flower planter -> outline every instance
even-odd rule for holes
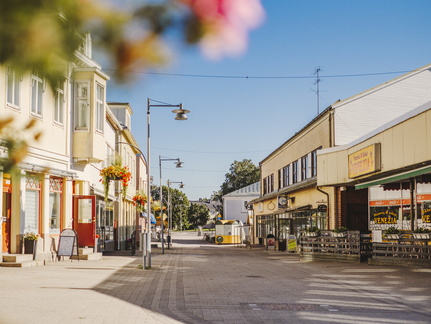
[[[36,244],[36,240],[30,240],[24,239],[24,254],[34,254]]]
[[[431,237],[431,233],[411,233],[413,234],[413,238],[418,239],[430,239]]]
[[[386,238],[389,239],[396,239],[396,240],[400,239],[401,234],[386,234]]]
[[[339,237],[343,238],[341,237],[345,237],[347,236],[347,232],[340,232],[338,233],[332,232],[332,236],[335,237]]]

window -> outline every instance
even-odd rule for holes
[[[54,117],[54,121],[59,124],[64,124],[64,118],[65,100],[64,87],[64,83],[60,83],[56,89],[55,94],[55,106]]]
[[[40,116],[42,115],[42,108],[43,86],[43,80],[40,76],[38,72],[33,72],[31,80],[32,80],[31,89],[31,113],[35,115]]]
[[[25,204],[24,230],[25,233],[30,232],[37,234],[39,233],[39,223],[40,201],[40,181],[34,176],[29,175],[26,179]]]
[[[283,187],[285,187],[289,185],[290,183],[290,166],[287,166],[283,168]]]
[[[63,182],[61,178],[50,178],[49,185],[50,192],[49,195],[49,218],[50,234],[60,234],[61,207],[61,200],[62,188]]]
[[[272,174],[264,178],[264,194],[270,193],[270,192],[274,191],[274,174]]]
[[[311,152],[311,176],[313,177],[317,175],[317,150],[313,150],[315,151]]]
[[[96,97],[96,129],[101,132],[105,131],[104,130],[104,120],[105,122],[104,113],[104,105],[105,107],[104,100],[104,89],[101,85],[97,84]]]
[[[297,183],[298,181],[298,161],[296,161],[292,163],[292,183]]]
[[[75,130],[89,130],[89,120],[90,116],[89,111],[89,84],[86,82],[76,82],[76,90],[75,113]]]
[[[301,180],[303,180],[307,179],[308,159],[308,155],[306,155],[301,158]]]
[[[20,91],[20,83],[19,79],[14,71],[9,68],[8,67],[7,82],[7,103],[12,106],[17,107],[19,107],[20,101],[19,103]]]
[[[290,178],[290,166],[285,166],[285,167],[279,170],[279,187],[280,189],[288,186],[290,183],[289,184]]]

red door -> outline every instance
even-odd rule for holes
[[[79,246],[95,246],[95,236],[96,214],[96,196],[92,195],[86,196],[73,196],[73,229],[77,232],[78,236],[78,242]]]
[[[2,252],[5,253],[9,253],[10,251],[10,236],[11,214],[11,190],[10,186],[6,187],[4,185],[3,194],[3,208],[1,217],[2,239]]]

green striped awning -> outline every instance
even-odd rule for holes
[[[397,174],[379,179],[378,179],[371,181],[362,183],[355,185],[355,189],[363,189],[372,186],[395,182],[411,178],[413,178],[420,175],[428,173],[431,173],[431,166],[426,166],[428,167],[424,167],[406,172]]]

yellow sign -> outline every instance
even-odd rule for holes
[[[288,239],[288,251],[296,251],[297,248],[297,244],[296,239]]]
[[[376,143],[349,155],[348,158],[348,168],[349,178],[354,178],[380,170],[380,143]]]

